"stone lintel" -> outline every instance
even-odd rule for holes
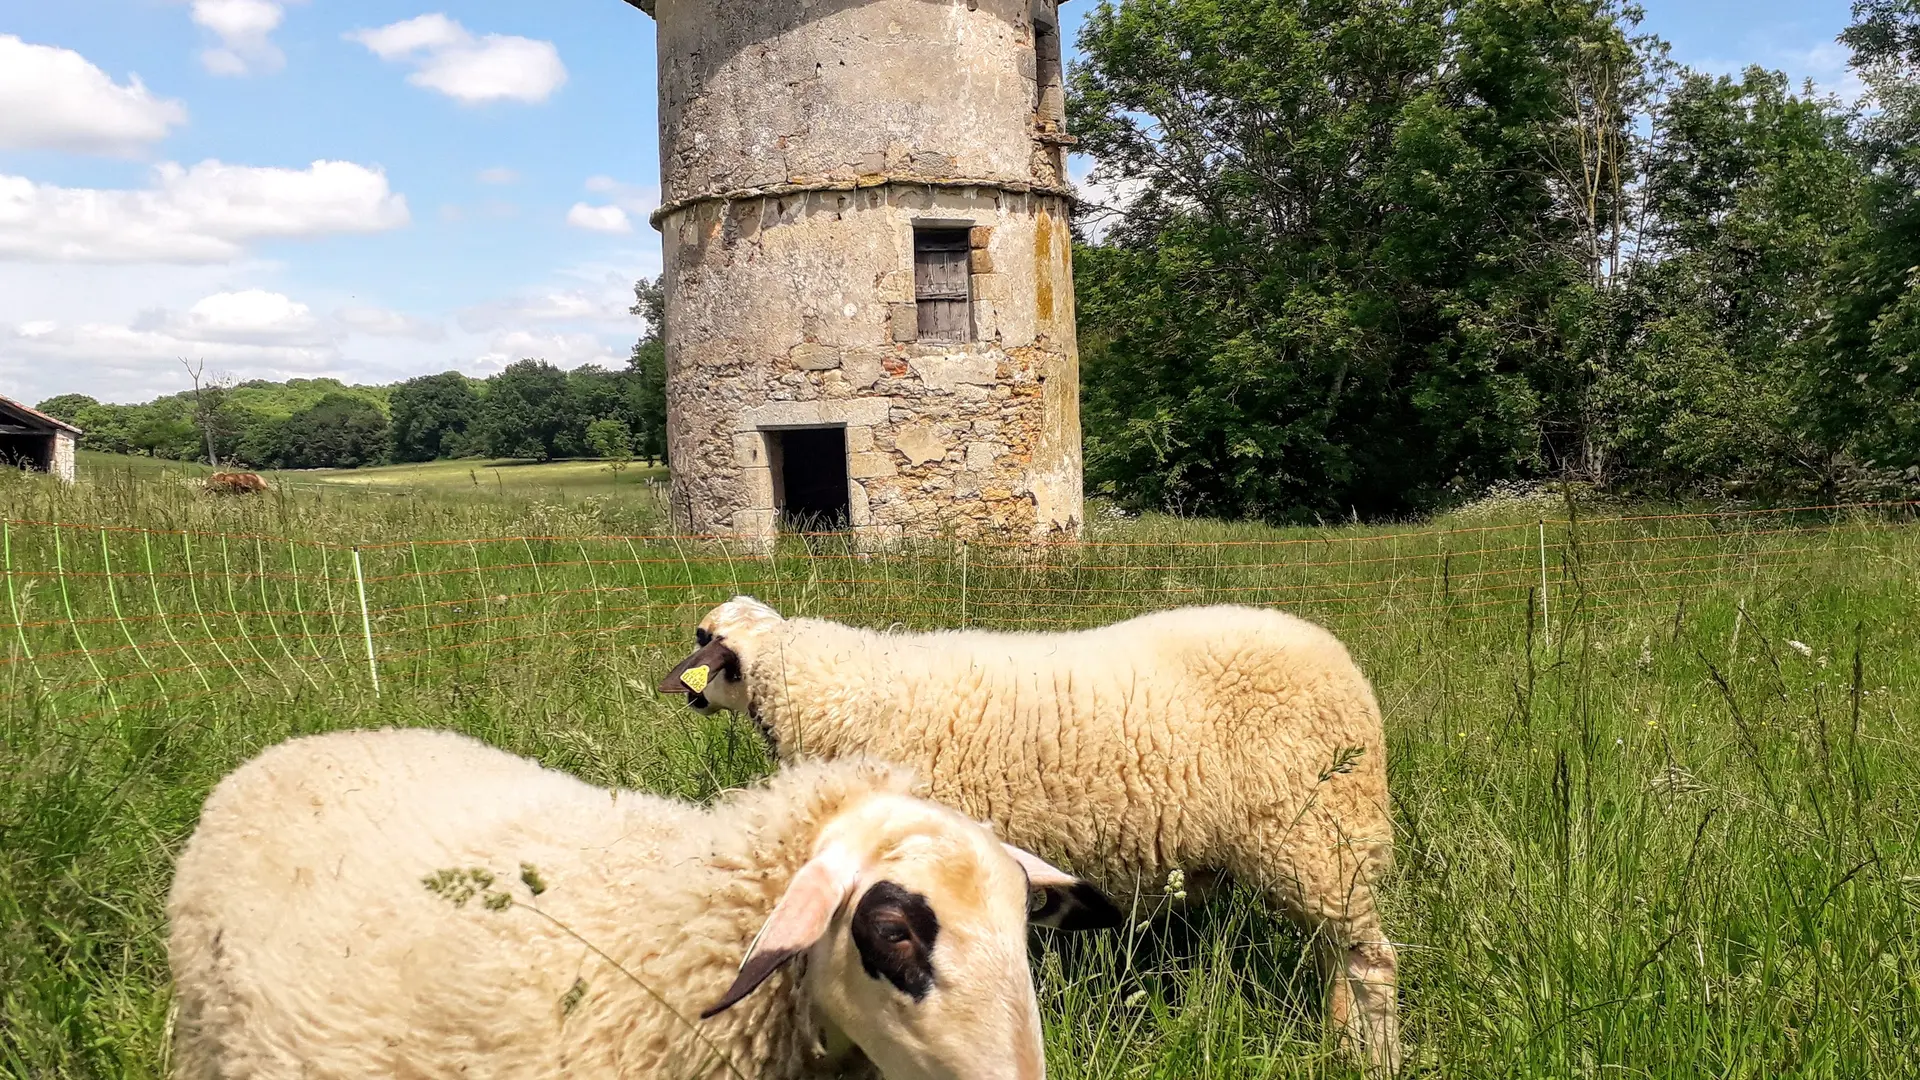
[[[782,428],[836,426],[861,426],[870,427],[885,423],[891,403],[888,398],[853,398],[855,399],[787,402],[773,402],[743,410],[736,417],[734,431],[740,433]]]

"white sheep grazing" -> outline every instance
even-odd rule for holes
[[[697,709],[748,713],[784,760],[867,755],[907,765],[929,780],[933,798],[995,823],[1005,839],[1053,857],[1116,896],[1158,887],[1175,870],[1227,875],[1253,885],[1311,934],[1328,986],[1330,1017],[1381,1069],[1398,1067],[1396,957],[1376,910],[1374,884],[1392,861],[1384,735],[1375,694],[1343,645],[1329,631],[1286,613],[1236,606],[1179,609],[1075,633],[876,632],[811,618],[786,619],[752,598],[739,597],[712,610],[696,628],[697,651],[660,682],[661,692],[683,693]]]
[[[179,863],[169,902],[169,947],[178,1007],[174,1054],[183,1080],[367,1078],[790,1078],[880,1074],[890,1080],[1043,1079],[1042,1034],[1025,951],[1029,888],[1088,890],[1038,859],[1000,844],[983,825],[914,796],[911,774],[874,761],[798,766],[706,809],[632,792],[603,790],[449,732],[381,730],[299,738],[267,751],[217,786]]]

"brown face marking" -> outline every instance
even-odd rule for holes
[[[709,670],[709,679],[724,678],[737,681],[740,677],[740,661],[738,655],[723,643],[722,639],[709,635],[710,639],[667,674],[656,688],[659,693],[684,693],[695,703],[704,704],[704,694],[685,683],[682,677],[689,669],[705,665]]]
[[[868,890],[856,907],[849,931],[860,955],[863,970],[871,978],[884,978],[915,1001],[923,1000],[936,982],[930,957],[939,933],[939,921],[926,898],[889,881],[880,881]]]

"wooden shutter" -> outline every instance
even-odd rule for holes
[[[959,343],[970,339],[970,256],[969,233],[967,229],[922,229],[915,232],[915,289],[918,318],[918,336],[921,341]]]

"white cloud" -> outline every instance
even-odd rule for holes
[[[167,135],[171,127],[186,122],[186,109],[177,101],[155,98],[135,75],[122,86],[75,51],[26,43],[14,35],[0,35],[0,148],[19,149],[32,148],[127,156]]]
[[[495,330],[528,322],[563,322],[567,321],[616,322],[624,319],[627,304],[631,303],[631,295],[594,295],[582,290],[552,290],[494,301],[469,308],[461,312],[459,321],[462,328],[472,331]]]
[[[567,224],[575,227],[605,233],[624,234],[633,232],[633,219],[648,220],[651,214],[659,205],[659,186],[629,184],[604,175],[588,177],[583,186],[588,191],[605,197],[606,204],[594,205],[584,202],[575,203],[567,215]]]
[[[375,29],[354,31],[346,35],[347,39],[358,42],[383,59],[391,61],[404,59],[415,53],[444,49],[471,42],[471,35],[457,23],[443,14],[435,13],[420,16]]]
[[[628,311],[634,302],[632,287],[637,274],[631,267],[595,266],[563,272],[569,283],[547,286],[466,308],[459,315],[459,326],[473,333],[525,328],[529,324],[571,323],[575,329],[604,329],[626,337],[639,323]]]
[[[595,335],[582,333],[541,334],[522,330],[514,330],[495,335],[485,351],[475,358],[475,362],[488,368],[498,369],[523,359],[544,360],[558,367],[569,369],[590,363],[611,367],[622,365],[627,361],[624,353],[618,353],[604,341]]]
[[[1113,179],[1104,173],[1096,159],[1088,155],[1074,155],[1069,162],[1070,183],[1082,201],[1076,213],[1076,223],[1094,242],[1099,242],[1111,227],[1126,215],[1132,204],[1148,188],[1146,181],[1136,178]]]
[[[137,190],[66,188],[34,182],[23,177],[0,175],[0,257],[53,261],[213,262],[237,258],[248,240],[369,232],[398,228],[410,221],[405,197],[391,192],[384,171],[349,162],[317,161],[304,170],[234,166],[210,160],[188,168],[169,162],[155,168],[153,187]]]
[[[591,231],[617,234],[633,232],[632,225],[626,211],[617,206],[591,206],[585,203],[575,203],[569,211],[566,220],[569,225]]]
[[[223,292],[202,298],[184,313],[154,312],[144,315],[131,329],[161,332],[177,340],[201,343],[322,346],[333,339],[307,305],[293,300],[283,294],[256,289],[231,292]]]
[[[480,170],[475,176],[479,183],[491,185],[510,185],[518,182],[520,176],[515,170],[505,167],[491,167]]]
[[[1804,81],[1812,81],[1816,93],[1831,95],[1848,104],[1859,103],[1869,90],[1860,74],[1850,68],[1851,51],[1835,40],[1817,40],[1811,46],[1803,44],[1809,35],[1803,28],[1778,26],[1747,38],[1745,52],[1748,59],[1730,60],[1718,57],[1689,61],[1689,66],[1705,72],[1738,77],[1752,64],[1786,73],[1796,94]]]
[[[219,38],[220,45],[203,51],[200,56],[203,67],[213,75],[236,76],[279,70],[284,64],[285,56],[270,38],[284,19],[284,6],[277,0],[193,0],[191,16],[194,22]]]
[[[499,34],[475,36],[445,14],[431,13],[378,28],[351,32],[346,39],[358,42],[383,60],[411,64],[415,69],[407,81],[469,105],[506,100],[533,103],[543,102],[566,82],[568,74],[553,42]]]
[[[244,377],[284,378],[328,373],[340,360],[336,344],[298,324],[300,304],[280,313],[292,322],[275,324],[269,310],[246,311],[242,300],[238,310],[178,313],[154,312],[131,326],[92,322],[66,324],[43,321],[13,326],[0,325],[0,371],[50,392],[84,391],[111,400],[137,400],[181,388],[179,358],[204,359],[211,369],[244,371]],[[55,366],[62,373],[58,383],[35,370]]]
[[[1815,85],[1816,92],[1833,95],[1848,103],[1858,102],[1867,92],[1867,87],[1859,73],[1850,68],[1851,52],[1836,41],[1824,41],[1796,53],[1790,53],[1784,68],[1797,77],[1811,79]]]
[[[658,185],[634,184],[620,181],[606,175],[597,175],[588,178],[583,185],[586,191],[605,196],[607,202],[637,217],[646,218],[660,205],[660,189]]]
[[[33,318],[9,325],[0,311],[0,382],[33,401],[64,392],[84,392],[105,400],[140,401],[184,387],[179,358],[206,360],[207,367],[243,379],[330,376],[347,380],[385,382],[443,368],[457,362],[449,355],[422,355],[420,342],[445,339],[443,326],[376,307],[348,307],[325,319],[304,302],[270,289],[244,287],[201,296],[181,309],[162,307],[144,311],[127,321],[97,311],[78,318]],[[486,350],[485,339],[471,339],[457,347],[470,355]],[[578,344],[561,342],[571,353],[584,351]]]
[[[443,340],[446,336],[445,328],[440,324],[419,319],[398,312],[376,307],[347,307],[336,311],[334,321],[343,328],[354,333],[386,338],[407,338],[425,341]]]
[[[456,223],[472,220],[505,220],[517,217],[521,208],[510,201],[499,199],[483,199],[470,204],[443,203],[439,208],[439,215],[445,222]]]

